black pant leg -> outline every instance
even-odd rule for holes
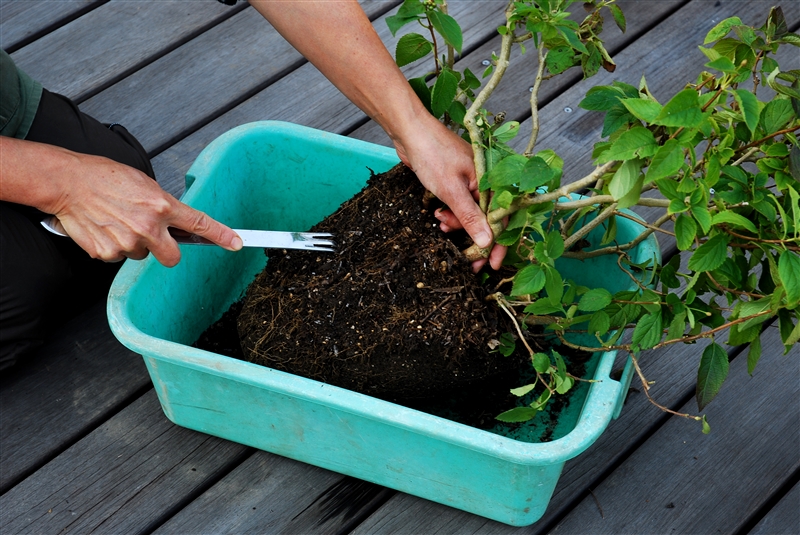
[[[42,344],[49,330],[62,319],[67,318],[106,295],[109,286],[121,263],[106,263],[93,259],[70,239],[56,236],[46,231],[39,222],[45,214],[33,208],[12,203],[0,202],[0,313],[0,370],[10,367],[24,355]],[[69,99],[45,90],[26,140],[59,146],[77,152],[103,156],[136,168],[154,178],[154,173],[146,152],[139,142],[121,125],[107,126],[81,112]]]

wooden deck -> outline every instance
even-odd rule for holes
[[[702,436],[696,423],[666,415],[647,402],[635,381],[622,414],[589,450],[567,464],[545,516],[531,527],[514,528],[448,507],[173,425],[163,414],[141,358],[118,343],[107,326],[103,302],[69,320],[31,360],[0,380],[0,531],[4,534],[294,533],[411,534],[454,533],[632,533],[799,534],[800,525],[800,354],[784,356],[775,326],[767,327],[762,359],[752,377],[746,373],[746,347],[730,348],[731,374],[719,397],[707,408],[713,434]],[[193,1],[1,0],[0,43],[25,70],[49,89],[76,99],[82,109],[102,121],[123,123],[149,150],[161,185],[176,196],[182,193],[184,174],[204,145],[234,126],[258,120],[284,120],[388,145],[386,135],[344,98],[245,2],[230,8],[212,0]],[[622,2],[629,21],[626,35],[607,23],[607,43],[619,66],[615,74],[601,73],[591,84],[620,80],[636,84],[644,73],[652,90],[662,98],[696,76],[701,56],[696,46],[716,22],[735,13],[748,23],[762,23],[772,3],[763,1],[663,0]],[[568,163],[567,176],[581,176],[600,128],[600,117],[577,107],[588,86],[577,72],[546,84],[541,146],[553,146]],[[642,360],[647,376],[658,381],[651,390],[660,402],[676,410],[696,411],[693,396],[696,367],[704,344],[650,351]],[[476,73],[498,44],[496,29],[505,2],[449,0],[450,9],[466,30],[463,63]],[[489,107],[525,121],[525,99],[531,79],[520,76],[505,82]],[[384,21],[401,2],[364,0],[363,5],[391,50],[394,41]],[[794,32],[800,23],[800,4],[794,0],[780,2]],[[794,48],[784,67],[800,68],[800,56]],[[675,254],[673,245],[663,243],[664,255]],[[514,60],[533,63],[534,53]]]

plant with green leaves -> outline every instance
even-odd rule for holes
[[[716,396],[728,373],[728,355],[723,345],[749,344],[748,369],[752,374],[761,354],[760,336],[766,325],[776,322],[787,354],[800,338],[800,176],[800,71],[782,71],[775,54],[781,46],[800,47],[800,36],[789,31],[780,8],[772,8],[764,25],[754,28],[731,16],[709,31],[700,49],[708,60],[700,74],[666,102],[657,101],[643,77],[636,86],[620,81],[590,89],[579,106],[604,114],[602,138],[593,148],[594,171],[577,181],[562,184],[563,161],[554,150],[536,150],[539,127],[538,93],[543,82],[576,66],[587,79],[603,68],[613,72],[615,65],[599,36],[607,14],[625,32],[626,18],[614,0],[580,2],[589,14],[579,23],[569,16],[573,0],[532,0],[508,2],[500,32],[501,46],[480,80],[471,71],[455,69],[455,57],[463,43],[460,25],[448,14],[445,0],[406,0],[396,15],[386,20],[393,32],[410,23],[419,23],[425,32],[405,34],[397,43],[396,60],[402,66],[434,54],[435,72],[409,81],[429,110],[472,144],[481,193],[480,205],[494,231],[496,242],[510,247],[505,264],[514,271],[493,296],[499,306],[515,320],[517,331],[500,337],[496,350],[508,356],[521,341],[530,355],[536,380],[511,391],[520,396],[541,392],[532,402],[497,416],[503,421],[525,421],[535,416],[555,394],[565,394],[574,383],[557,351],[541,352],[528,345],[535,324],[568,347],[589,351],[622,350],[629,352],[649,399],[648,384],[637,361],[642,351],[710,338],[700,357],[696,396],[700,411]],[[535,49],[539,65],[533,74],[530,104],[532,128],[525,149],[519,154],[507,144],[519,133],[520,124],[484,108],[508,69],[512,46]],[[562,278],[554,263],[561,257],[583,259],[614,254],[620,268],[630,274],[637,288],[613,294],[604,288],[590,288]],[[628,251],[656,232],[675,242],[679,252],[661,266],[654,261],[634,265]],[[617,219],[634,217],[626,208],[643,207],[648,215],[640,235],[624,244],[617,239]],[[586,249],[585,236],[596,228],[604,229],[600,248]],[[564,337],[567,332],[584,332],[594,343],[578,345]],[[473,245],[464,252],[471,259],[486,257],[489,251]],[[709,429],[705,417],[682,415],[702,421],[705,433]]]

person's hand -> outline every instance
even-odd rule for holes
[[[403,163],[413,170],[423,185],[445,204],[448,208],[437,210],[435,215],[440,222],[440,228],[445,232],[463,228],[478,246],[485,248],[493,244],[493,235],[485,216],[478,206],[477,201],[479,197],[478,182],[475,172],[471,148],[469,144],[447,128],[430,114],[426,117],[421,117],[415,134],[403,140],[394,140],[398,155]],[[492,248],[489,258],[474,262],[472,266],[475,272],[479,271],[488,261],[493,269],[499,269],[506,252],[506,247],[495,244]]]
[[[69,236],[92,257],[108,262],[120,261],[125,258],[144,259],[151,251],[159,262],[168,267],[176,266],[181,256],[178,245],[168,232],[168,227],[176,227],[204,237],[229,250],[239,250],[243,244],[234,231],[205,214],[182,203],[159,187],[154,180],[137,170],[102,157],[76,154],[78,161],[72,169],[74,175],[61,195],[48,207],[40,207],[46,212],[56,215]]]

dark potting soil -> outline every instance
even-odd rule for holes
[[[338,248],[335,254],[298,251],[268,251],[269,261],[241,299],[199,338],[196,347],[324,382],[450,418],[480,428],[497,427],[496,415],[516,405],[519,400],[508,392],[531,365],[522,347],[506,358],[489,346],[505,332],[517,333],[511,321],[495,303],[486,300],[503,274],[494,273],[483,283],[460,252],[465,234],[440,232],[433,213],[437,206],[423,203],[424,189],[411,171],[401,165],[384,174],[372,175],[366,188],[311,230],[334,233]],[[558,405],[569,402],[562,396]]]

